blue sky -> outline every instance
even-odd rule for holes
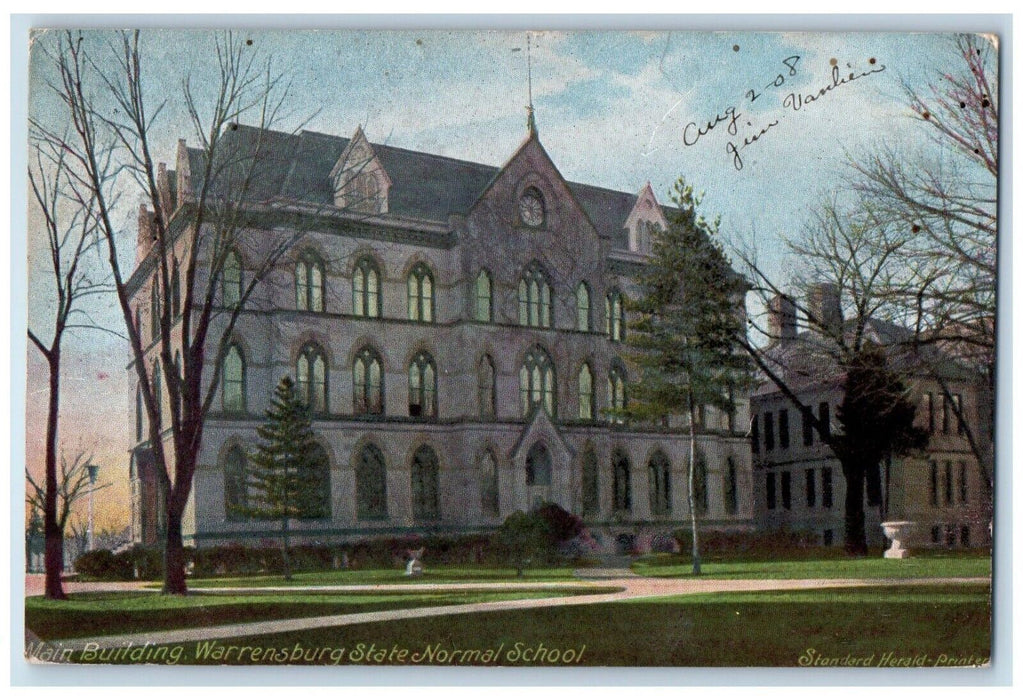
[[[636,193],[649,180],[661,201],[679,174],[705,193],[704,210],[709,217],[720,213],[726,239],[754,240],[768,268],[782,281],[792,262],[785,260],[781,237],[797,234],[809,207],[840,186],[846,153],[859,153],[882,141],[906,148],[919,148],[925,139],[909,116],[901,90],[902,80],[920,87],[957,65],[948,34],[901,34],[694,32],[650,33],[532,32],[533,99],[542,142],[566,178]],[[500,166],[524,138],[527,95],[526,33],[522,32],[421,31],[355,32],[326,31],[238,33],[292,79],[286,127],[349,135],[362,124],[371,140]],[[112,445],[104,459],[123,463],[127,443],[127,373],[121,370],[126,352],[114,338],[96,333],[80,336],[70,356],[65,414],[88,445]],[[210,33],[154,30],[144,34],[147,93],[167,102],[156,129],[155,154],[172,163],[178,137],[196,143],[179,97],[187,74],[198,80],[211,73],[214,43]],[[52,35],[36,34],[30,65],[30,113],[59,127],[59,106],[47,92],[48,66],[40,47],[50,44]],[[44,268],[41,264],[38,218],[29,212],[29,324],[46,319],[48,302]],[[831,81],[832,61],[842,74],[878,71],[839,88],[797,112],[783,107],[785,95],[815,92]],[[704,124],[731,109],[740,114],[733,137],[723,122],[689,147],[682,140],[687,123]],[[131,263],[137,201],[130,194],[124,198],[125,264]],[[741,152],[743,167],[738,171],[726,147],[776,121],[764,137]],[[107,370],[101,403],[122,420],[105,420],[95,394],[73,389],[96,386],[95,376]],[[120,317],[108,302],[93,309],[100,320],[120,328]],[[38,395],[28,392],[30,435],[39,417]],[[29,352],[29,376],[42,369],[36,352]],[[88,41],[100,43],[114,39],[110,34],[92,33]],[[794,76],[783,61],[797,55]]]

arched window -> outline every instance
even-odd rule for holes
[[[482,454],[480,461],[481,508],[485,517],[499,517],[499,494],[497,464],[496,458],[491,450],[487,450]]]
[[[296,370],[298,394],[302,401],[306,403],[313,412],[326,412],[328,404],[327,397],[327,369],[325,357],[323,351],[314,344],[306,344],[301,350],[298,356]]]
[[[355,469],[356,473],[357,518],[361,520],[381,519],[387,517],[387,500],[386,467],[383,455],[375,445],[370,444],[364,447],[359,454]]]
[[[432,322],[434,318],[434,280],[430,270],[424,263],[418,263],[413,268],[408,277],[408,316],[410,320],[428,322]]]
[[[158,287],[154,278],[154,282],[151,289],[151,310],[150,320],[151,342],[156,342],[160,337],[160,301]]]
[[[413,507],[413,516],[416,521],[436,520],[440,517],[439,498],[439,466],[437,457],[432,448],[424,445],[417,450],[414,456],[411,471]]]
[[[488,355],[484,355],[479,362],[478,373],[478,401],[481,418],[487,419],[495,417],[496,413],[495,370],[492,358]]]
[[[628,457],[622,449],[615,449],[612,454],[613,500],[614,511],[621,513],[628,513],[631,509],[632,502],[630,465]]]
[[[225,307],[233,308],[240,303],[242,295],[242,267],[239,255],[234,249],[226,251],[222,272],[222,299]]]
[[[599,498],[599,478],[597,458],[592,444],[587,443],[582,454],[582,499],[583,515],[593,515],[598,514],[600,509]]]
[[[374,349],[366,347],[357,353],[353,365],[353,397],[354,413],[359,414],[382,414],[384,410],[382,361]]]
[[[353,274],[353,314],[357,316],[376,318],[381,315],[380,273],[375,261],[369,257],[363,257],[356,263]]]
[[[580,282],[576,289],[577,325],[577,330],[587,332],[591,330],[591,321],[590,310],[591,304],[590,300],[591,296],[589,287],[586,282]]]
[[[478,321],[488,322],[492,321],[493,314],[492,301],[492,280],[488,270],[481,270],[477,276],[474,289],[474,318]]]
[[[670,463],[666,455],[662,451],[657,451],[652,455],[648,464],[650,511],[652,515],[661,516],[671,514],[671,486]]]
[[[172,314],[175,318],[179,316],[181,312],[180,303],[181,305],[180,280],[179,265],[176,256],[173,260],[171,281],[172,301]]]
[[[622,341],[625,333],[625,320],[622,295],[618,290],[613,290],[607,294],[605,302],[605,331],[610,339],[616,341]]]
[[[300,475],[302,486],[300,493],[301,498],[298,519],[322,519],[330,517],[330,466],[329,457],[322,445],[316,444],[310,451],[308,462],[303,465]]]
[[[594,398],[592,376],[592,372],[588,363],[584,363],[579,371],[578,380],[579,406],[579,418],[583,420],[592,420],[594,416]]]
[[[237,344],[232,344],[225,355],[222,370],[222,407],[225,412],[242,413],[246,411],[246,393],[245,389],[246,375],[245,361],[240,348]]]
[[[409,415],[413,417],[437,417],[436,369],[434,361],[428,353],[420,352],[415,356],[409,367]]]
[[[608,407],[610,411],[610,418],[612,422],[619,423],[624,423],[624,418],[622,413],[625,409],[627,403],[625,389],[626,378],[624,369],[620,364],[616,363],[610,367],[608,382]]]
[[[525,326],[550,328],[552,324],[551,317],[551,288],[546,276],[538,264],[533,263],[526,270],[519,284],[518,294],[519,298],[519,324]]]
[[[528,352],[520,371],[520,394],[522,413],[524,417],[529,415],[535,407],[542,406],[550,416],[554,417],[556,413],[556,380],[553,364],[549,355],[543,348],[537,346]]]
[[[299,310],[319,312],[324,312],[324,265],[319,256],[313,250],[305,250],[299,255],[295,269],[296,305]]]
[[[734,458],[730,456],[727,459],[727,468],[724,481],[724,505],[726,513],[733,516],[738,511],[738,480],[737,471]]]
[[[223,466],[224,480],[225,517],[229,521],[238,521],[248,519],[245,510],[248,506],[247,473],[247,458],[243,449],[236,444],[226,453]]]
[[[526,463],[526,473],[527,497],[530,508],[535,508],[551,500],[551,495],[550,491],[552,474],[550,453],[542,442],[535,443],[527,454]]]
[[[697,514],[702,515],[706,513],[708,509],[707,470],[707,466],[705,457],[702,451],[697,449],[695,454],[693,480],[693,500]]]

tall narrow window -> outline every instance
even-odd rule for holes
[[[824,509],[830,509],[833,505],[833,483],[832,468],[826,467],[821,470],[821,504]]]
[[[591,321],[590,310],[591,304],[590,300],[591,296],[589,287],[586,282],[580,282],[576,289],[577,329],[577,330],[587,332],[591,330]]]
[[[968,477],[968,463],[962,460],[959,464],[959,499],[961,504],[965,504],[969,502]]]
[[[324,269],[323,262],[316,253],[311,250],[305,250],[299,255],[295,269],[296,303],[298,310],[324,312]]]
[[[790,442],[789,419],[789,414],[787,409],[780,409],[778,415],[779,447],[782,449],[788,449]]]
[[[632,503],[630,466],[628,457],[621,449],[615,449],[612,455],[612,466],[614,510],[619,513],[629,513]]]
[[[381,317],[381,282],[379,269],[375,261],[369,257],[363,257],[358,260],[353,271],[353,314],[357,316],[376,318]]]
[[[484,355],[480,360],[478,368],[478,402],[481,419],[490,419],[496,417],[496,391],[495,370],[492,358],[488,355]]]
[[[383,455],[375,445],[370,444],[364,447],[359,454],[355,469],[357,506],[357,517],[361,520],[381,519],[387,517],[386,467]]]
[[[327,368],[323,351],[317,346],[313,344],[307,344],[300,351],[296,365],[297,388],[299,396],[309,407],[314,412],[325,412],[328,406],[327,397]]]
[[[408,318],[413,321],[434,322],[434,282],[431,270],[424,263],[419,263],[414,266],[409,274],[407,282],[408,290]]]
[[[237,252],[233,249],[226,252],[222,272],[222,297],[224,306],[232,308],[240,303],[242,295],[242,267],[240,258]]]
[[[474,316],[475,320],[483,322],[488,322],[492,321],[493,313],[493,299],[492,280],[488,271],[484,269],[479,272],[477,276],[474,288]]]
[[[733,515],[738,511],[738,476],[734,458],[730,456],[727,459],[727,467],[724,482],[724,505],[726,514]]]
[[[929,434],[933,434],[935,429],[934,410],[934,396],[932,392],[928,392],[924,394],[923,412],[925,419],[925,425]]]
[[[816,507],[816,495],[817,491],[816,486],[816,469],[805,469],[805,496],[806,506],[808,509],[812,509]]]
[[[247,459],[244,451],[240,446],[234,445],[225,456],[223,465],[224,483],[224,498],[225,518],[229,521],[238,521],[246,519],[245,510],[248,506],[247,479]]]
[[[764,439],[765,450],[769,451],[773,450],[775,445],[774,434],[774,424],[773,415],[770,411],[763,415]]]
[[[357,352],[353,365],[353,406],[356,414],[382,414],[384,410],[384,402],[382,362],[375,350],[367,347]]]
[[[546,275],[537,263],[532,263],[526,270],[519,284],[519,325],[548,328],[552,326],[551,302],[552,296],[551,288]]]
[[[697,514],[702,515],[706,514],[708,507],[708,479],[706,459],[703,453],[698,448],[696,455],[694,467],[693,490],[693,497]]]
[[[782,507],[786,510],[791,510],[791,472],[785,471],[781,473]]]
[[[160,325],[161,321],[160,300],[158,288],[154,278],[154,283],[151,289],[150,330],[151,334],[150,341],[154,343],[160,339]]]
[[[965,433],[964,422],[962,418],[963,413],[962,400],[961,394],[953,394],[953,404],[958,435],[962,435]]]
[[[952,461],[946,461],[944,465],[944,504],[950,506],[954,503],[953,474]]]
[[[582,455],[582,481],[583,515],[588,516],[598,514],[600,509],[599,500],[599,479],[597,458],[593,446],[587,442]]]
[[[805,408],[801,410],[802,422],[802,437],[804,446],[813,446],[813,440],[812,409]]]
[[[520,395],[522,412],[522,416],[528,416],[535,407],[542,406],[547,413],[552,417],[556,416],[555,385],[556,380],[553,364],[550,357],[544,349],[538,346],[528,352],[520,370]]]
[[[663,516],[671,513],[671,485],[670,462],[663,452],[657,451],[651,456],[648,467],[650,510],[653,516]]]
[[[592,420],[594,416],[594,395],[592,381],[592,373],[588,363],[584,363],[579,371],[578,380],[579,404],[579,418],[583,420]]]
[[[480,473],[481,505],[483,514],[488,517],[499,517],[499,493],[497,463],[493,451],[485,450],[480,459]]]
[[[614,422],[619,424],[624,422],[624,417],[622,414],[626,407],[625,378],[625,371],[619,364],[613,364],[609,372],[608,383],[608,406],[610,410],[610,419]]]
[[[225,355],[222,372],[222,403],[224,412],[239,413],[244,413],[246,409],[245,374],[245,361],[240,348],[237,344],[232,344]]]
[[[828,402],[820,402],[818,409],[818,417],[823,429],[821,436],[823,438],[830,438],[831,432],[830,406]]]
[[[622,294],[617,290],[613,290],[606,296],[605,311],[605,329],[608,336],[611,340],[618,341],[623,340],[625,332],[625,320]]]
[[[930,503],[932,507],[938,507],[939,503],[939,480],[938,471],[939,469],[937,461],[930,461],[929,465],[930,471],[929,489],[930,499]]]
[[[751,448],[752,452],[755,454],[759,453],[760,449],[759,419],[759,415],[753,415],[751,422],[750,432]]]
[[[172,301],[172,314],[174,318],[178,317],[181,312],[181,301],[180,280],[179,265],[176,256],[173,260],[171,281]]]
[[[428,353],[420,352],[412,361],[409,367],[409,417],[436,417],[437,411],[436,368],[433,359]]]
[[[437,520],[440,516],[439,491],[439,464],[436,454],[432,448],[424,445],[415,452],[411,469],[413,517],[417,521]]]

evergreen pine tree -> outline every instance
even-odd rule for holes
[[[311,424],[309,409],[296,394],[294,382],[288,377],[284,377],[275,389],[275,398],[267,410],[265,423],[257,429],[260,441],[248,467],[248,505],[240,510],[250,517],[280,522],[285,578],[291,580],[290,549],[290,520],[295,519],[324,518],[329,514],[328,488],[323,479],[327,472],[323,467],[324,454],[317,442]]]
[[[665,424],[669,415],[688,416],[690,445],[688,480],[689,504],[694,575],[701,572],[696,498],[696,435],[700,427],[696,412],[709,405],[728,413],[734,412],[734,394],[751,384],[750,362],[739,341],[745,338],[744,296],[747,282],[732,269],[717,237],[720,219],[710,222],[697,212],[701,199],[681,177],[676,183],[671,197],[676,207],[668,210],[668,228],[653,235],[652,257],[638,276],[639,298],[630,302],[629,344],[636,349],[629,358],[639,369],[639,377],[630,383],[628,417]]]

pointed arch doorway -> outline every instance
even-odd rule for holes
[[[526,459],[526,475],[527,503],[529,508],[533,509],[544,503],[551,501],[551,480],[552,464],[550,452],[542,442],[536,442],[528,453]]]

